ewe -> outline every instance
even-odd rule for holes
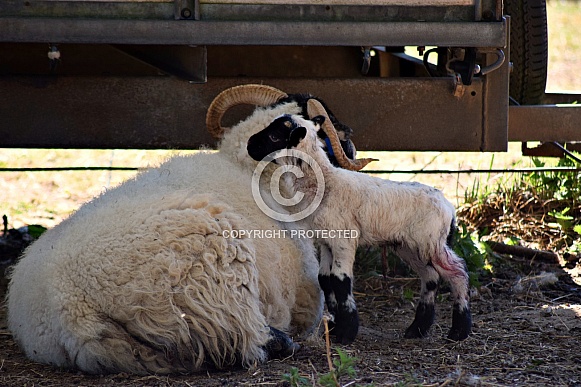
[[[296,98],[266,86],[248,85],[225,90],[210,106],[207,117],[208,128],[223,137],[218,152],[175,157],[102,194],[80,207],[76,213],[46,233],[28,248],[13,270],[7,299],[9,328],[26,355],[32,360],[91,373],[130,373],[134,374],[192,372],[209,366],[221,368],[235,364],[249,367],[270,357],[287,355],[297,348],[288,335],[304,334],[313,330],[322,315],[322,297],[317,278],[317,263],[313,242],[305,239],[225,237],[232,230],[280,230],[294,226],[274,221],[259,210],[252,197],[250,181],[256,163],[246,153],[246,142],[250,136],[264,128],[276,117],[285,113],[300,114],[303,108]],[[220,126],[220,118],[231,106],[243,103],[260,105],[250,117],[227,130]],[[347,131],[343,134],[345,149],[352,150]]]
[[[468,277],[464,261],[450,249],[450,234],[455,227],[455,211],[453,205],[446,200],[441,192],[431,187],[417,183],[403,183],[380,179],[359,173],[333,167],[325,155],[316,132],[321,124],[332,142],[337,140],[321,106],[309,100],[309,115],[313,117],[311,122],[295,115],[285,114],[277,118],[267,128],[249,138],[247,151],[254,160],[267,160],[300,170],[299,173],[285,173],[292,194],[304,195],[297,209],[302,210],[314,200],[321,186],[317,171],[305,161],[305,153],[319,166],[325,183],[320,205],[306,218],[312,230],[328,231],[319,242],[329,249],[323,249],[320,259],[319,281],[324,292],[328,310],[334,317],[333,333],[339,342],[347,344],[355,339],[358,329],[358,317],[352,290],[354,258],[358,245],[389,244],[402,259],[421,277],[421,296],[413,323],[406,329],[405,338],[424,337],[435,319],[434,300],[440,277],[450,282],[454,304],[452,322],[448,338],[455,340],[464,340],[471,333],[471,317],[469,305]],[[347,237],[333,237],[332,231],[351,230]],[[295,155],[279,151],[287,149],[301,151]],[[359,168],[372,160],[366,159],[359,162]]]

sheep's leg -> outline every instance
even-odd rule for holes
[[[324,294],[325,302],[326,303],[328,312],[332,315],[334,319],[337,314],[337,301],[331,285],[331,271],[333,264],[333,257],[330,250],[327,245],[321,244],[320,247],[320,262],[318,278],[321,288]],[[335,327],[334,321],[335,320],[329,322],[329,326],[331,329]]]
[[[267,353],[268,359],[273,359],[277,358],[282,359],[291,356],[301,348],[298,344],[294,343],[291,337],[285,333],[279,330],[269,326],[271,339],[265,344],[265,349]]]
[[[329,283],[336,307],[334,318],[334,327],[331,333],[336,337],[336,341],[342,344],[349,344],[354,341],[358,332],[359,321],[355,302],[352,291],[353,280],[353,265],[355,257],[356,247],[357,241],[350,239],[334,239],[326,241],[329,245],[333,259],[329,275]]]
[[[458,257],[451,249],[446,246],[441,253],[438,254],[433,261],[434,266],[443,279],[448,281],[450,285],[454,304],[453,308],[452,325],[448,335],[449,339],[456,341],[462,340],[468,337],[471,332],[472,322],[469,301],[469,280],[465,262],[462,258]]]
[[[432,264],[428,262],[427,264],[419,257],[407,248],[403,247],[396,250],[397,255],[403,260],[419,275],[421,282],[421,290],[420,299],[417,306],[414,320],[410,326],[405,331],[405,338],[420,338],[426,336],[430,327],[432,326],[435,320],[435,297],[437,292],[440,276]]]

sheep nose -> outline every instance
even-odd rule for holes
[[[262,157],[261,158],[258,151],[257,151],[255,146],[253,146],[253,142],[249,140],[247,144],[247,151],[250,157],[257,161],[259,161],[263,158]]]

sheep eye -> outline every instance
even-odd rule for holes
[[[280,142],[281,140],[281,139],[272,134],[271,135],[270,133],[269,138],[272,142]]]

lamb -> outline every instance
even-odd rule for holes
[[[403,183],[385,180],[343,169],[334,168],[325,157],[316,133],[321,124],[332,139],[332,125],[328,125],[322,106],[310,101],[312,122],[298,116],[286,114],[277,118],[265,129],[250,137],[247,147],[248,154],[255,160],[270,160],[285,166],[298,168],[299,172],[285,174],[294,194],[300,193],[305,196],[298,206],[299,211],[312,201],[320,188],[316,169],[304,162],[306,157],[311,157],[320,168],[325,181],[321,203],[307,219],[312,230],[327,230],[327,234],[322,236],[320,243],[329,248],[322,250],[318,279],[324,292],[328,310],[334,317],[334,334],[339,342],[346,344],[351,343],[356,337],[359,323],[355,301],[352,294],[353,274],[353,265],[358,245],[390,244],[395,251],[421,278],[421,295],[414,320],[405,333],[405,338],[418,338],[426,335],[435,318],[435,297],[440,277],[450,283],[454,303],[451,329],[447,338],[458,341],[465,339],[471,332],[471,317],[469,304],[468,277],[464,261],[450,249],[451,233],[455,228],[455,209],[439,190],[419,183]],[[352,230],[346,237],[333,237],[332,230]],[[364,159],[359,162],[366,165],[371,159]],[[287,155],[289,149],[300,153]]]
[[[245,85],[224,91],[211,103],[207,117],[208,128],[223,137],[218,152],[174,157],[84,204],[66,220],[46,232],[27,249],[12,271],[7,298],[9,328],[27,357],[35,361],[96,374],[112,373],[153,374],[187,373],[209,368],[223,368],[235,365],[250,367],[269,358],[287,356],[298,349],[290,336],[308,334],[316,327],[322,315],[323,301],[317,278],[318,263],[312,241],[303,239],[231,237],[233,231],[254,229],[275,231],[296,227],[271,219],[258,209],[251,194],[251,176],[256,164],[246,153],[245,146],[249,137],[265,127],[276,117],[284,113],[301,114],[302,108],[296,101],[277,102],[290,96],[267,86]],[[226,110],[239,103],[259,104],[252,115],[230,129],[220,127],[220,119]],[[345,148],[350,149],[348,133],[344,133]]]

